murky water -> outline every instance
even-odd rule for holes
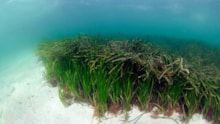
[[[38,42],[74,36],[80,33],[93,34],[99,33],[102,34],[123,34],[135,36],[144,35],[151,35],[156,41],[160,40],[160,36],[168,36],[169,38],[186,39],[196,39],[220,47],[220,0],[135,0],[53,0],[0,0],[0,86],[1,101],[0,112],[0,122],[6,122],[13,121],[19,118],[21,122],[25,122],[15,113],[10,115],[15,108],[21,105],[25,110],[27,105],[22,105],[20,101],[19,103],[13,99],[20,100],[20,95],[24,94],[25,98],[32,98],[33,96],[22,92],[22,87],[28,87],[27,90],[34,89],[31,85],[37,85],[38,82],[45,83],[37,65],[40,65],[34,55],[34,51],[35,47]],[[8,111],[4,107],[2,103],[7,106],[7,99],[11,99],[11,103],[8,108],[12,111]],[[23,109],[16,109],[24,115],[20,115],[24,118],[29,114],[23,112]],[[22,85],[19,90],[14,87],[18,85]],[[30,117],[35,118],[33,111],[29,111],[34,115]],[[43,113],[37,110],[39,116]],[[2,117],[11,117],[7,120]],[[40,91],[35,89],[34,91],[38,93]],[[56,115],[60,115],[60,111],[58,111]],[[11,86],[15,81],[17,84]],[[31,101],[29,100],[29,104],[32,105]],[[35,123],[39,121],[33,120]],[[32,106],[36,109],[38,107]],[[43,112],[48,114],[47,111]],[[31,64],[26,64],[28,62]],[[16,92],[17,94],[11,92]]]
[[[174,37],[204,40],[212,44],[220,46],[220,12],[220,0],[192,0],[188,1],[180,0],[140,0],[138,1],[128,0],[66,0],[0,0],[0,53],[1,71],[5,65],[14,59],[6,59],[8,58],[12,58],[21,51],[33,47],[36,42],[47,40],[73,36],[81,32],[88,33],[95,33],[110,34],[112,33],[139,34],[161,35]]]

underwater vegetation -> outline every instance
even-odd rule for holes
[[[183,115],[185,121],[191,118],[194,113],[202,113],[205,118],[216,123],[220,123],[220,50],[211,46],[194,41],[182,42],[175,42],[170,39],[161,40],[161,43],[157,43],[145,38],[136,38],[120,39],[98,35],[78,35],[77,37],[50,42],[43,42],[38,45],[37,49],[37,53],[46,68],[46,77],[49,83],[54,86],[58,86],[59,92],[59,96],[64,105],[70,105],[74,101],[88,103],[95,107],[95,116],[101,117],[107,112],[118,114],[119,111],[125,111],[125,120],[128,120],[128,112],[132,106],[137,106],[143,111],[150,111],[155,107],[159,108],[160,112],[168,116],[172,115],[174,111],[178,112]]]

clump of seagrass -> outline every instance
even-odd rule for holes
[[[140,39],[126,40],[118,40],[89,36],[79,36],[75,38],[58,41],[43,43],[38,46],[38,54],[45,65],[48,82],[54,85],[57,84],[59,88],[59,95],[64,104],[71,104],[72,100],[86,102],[94,106],[96,115],[100,117],[106,112],[116,113],[121,110],[128,112],[132,105],[137,105],[141,110],[150,111],[155,106],[159,108],[160,112],[170,116],[174,110],[183,114],[186,119],[190,119],[195,112],[200,112],[206,117],[208,117],[216,122],[220,121],[220,93],[219,86],[220,78],[219,69],[215,66],[206,66],[203,68],[194,63],[199,63],[199,59],[194,61],[186,62],[188,58],[174,57],[179,55],[168,55],[158,47],[154,46],[149,42]],[[128,116],[127,113],[125,119],[128,120]]]

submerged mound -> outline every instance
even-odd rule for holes
[[[220,51],[211,47],[200,47],[204,45],[189,42],[182,46],[178,46],[178,51],[174,46],[160,45],[156,45],[147,40],[138,38],[118,40],[111,38],[96,36],[85,36],[80,35],[74,38],[57,41],[40,43],[38,47],[37,52],[44,64],[46,69],[46,77],[49,83],[59,87],[59,94],[60,98],[65,105],[71,104],[72,100],[89,103],[94,106],[96,115],[101,117],[106,112],[116,113],[120,110],[124,110],[128,112],[131,106],[136,105],[142,110],[149,111],[155,106],[159,108],[161,112],[167,115],[171,115],[174,109],[184,115],[185,119],[191,118],[194,113],[199,112],[209,119],[219,123],[220,119],[220,89],[220,70],[218,62],[219,58],[213,57],[213,53],[220,56]]]

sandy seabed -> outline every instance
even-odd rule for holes
[[[107,114],[105,115],[107,116],[99,120],[93,116],[94,112],[93,107],[86,104],[75,103],[68,107],[64,107],[59,99],[58,94],[58,89],[48,86],[46,80],[43,75],[44,75],[45,70],[42,64],[35,55],[33,50],[28,50],[19,55],[10,61],[12,61],[9,67],[5,67],[0,73],[0,124],[132,124],[136,122],[136,124],[174,124],[178,123],[171,119],[161,118],[155,119],[151,118],[151,113],[146,113],[137,121],[133,120],[137,117],[142,114],[137,108],[133,108],[129,113],[129,119],[134,121],[124,122],[124,114],[116,116]],[[212,123],[203,119],[201,115],[195,114],[188,124],[208,124]],[[178,117],[178,114],[173,114],[172,118],[177,120],[179,124],[183,124]]]

